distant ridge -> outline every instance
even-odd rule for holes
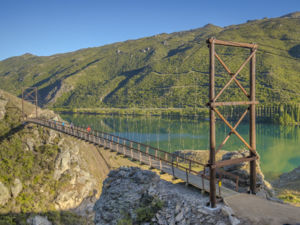
[[[206,39],[213,36],[221,40],[254,43],[258,44],[256,72],[257,76],[257,97],[260,103],[300,103],[300,79],[299,75],[300,67],[300,38],[298,33],[300,29],[300,23],[296,18],[300,18],[300,12],[295,12],[277,18],[253,20],[243,24],[229,26],[224,28],[209,24],[200,28],[168,34],[163,33],[149,37],[106,45],[101,47],[87,48],[72,52],[41,57],[28,54],[0,61],[0,88],[10,92],[16,95],[20,95],[22,86],[34,86],[39,88],[39,101],[42,106],[77,108],[111,107],[148,108],[185,108],[204,107],[208,99],[208,83],[209,57]],[[250,51],[233,48],[228,48],[217,46],[217,51],[232,71],[236,71]],[[235,96],[236,100],[245,100],[233,83],[219,101],[226,100],[227,96]],[[229,77],[217,62],[217,76],[216,80],[218,88],[228,81]],[[238,77],[241,83],[247,87],[248,83],[247,72],[243,70]]]
[[[281,18],[300,18],[300,11],[295,11],[297,12],[290,13],[282,16]]]

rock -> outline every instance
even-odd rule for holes
[[[277,187],[278,188],[284,188],[292,190],[299,191],[300,189],[300,166],[291,171],[283,174],[279,176],[279,178],[273,182],[273,185]]]
[[[14,181],[13,186],[11,188],[11,192],[13,197],[16,198],[22,190],[23,187],[21,182],[17,177]]]
[[[182,220],[183,218],[184,211],[182,211],[175,217],[175,221],[178,222]]]
[[[181,204],[177,204],[175,210],[175,214],[178,214],[179,213],[181,208]]]
[[[53,224],[49,221],[48,221],[47,217],[43,217],[38,215],[37,216],[31,217],[27,219],[27,221],[28,225],[51,225]]]
[[[227,206],[223,206],[221,209],[221,212],[225,215],[230,216],[234,215],[234,214],[231,208]]]
[[[6,108],[5,108],[8,101],[4,99],[0,99],[0,119],[1,121],[4,117],[6,113]]]
[[[80,189],[77,189],[76,186],[71,188],[69,188],[68,192],[67,190],[60,192],[56,198],[55,199],[55,208],[58,210],[63,210],[67,209],[74,208],[74,206],[79,206],[86,197],[88,196],[94,185],[91,181],[88,181],[83,185],[82,184],[79,186],[83,186]]]
[[[37,141],[33,138],[31,137],[27,137],[29,138],[26,138],[25,143],[27,150],[33,151],[34,150],[34,146],[36,142]]]
[[[59,180],[60,176],[67,170],[70,169],[70,158],[71,160],[70,152],[66,150],[62,151],[64,152],[61,152],[55,162],[55,168],[54,175],[54,179]]]
[[[267,194],[264,190],[260,190],[255,194],[258,196],[263,198],[267,198]]]
[[[38,211],[40,204],[45,204],[41,207],[55,206],[57,210],[76,210],[76,212],[84,214],[93,213],[92,209],[96,199],[91,197],[94,190],[101,191],[100,184],[107,174],[109,170],[104,163],[106,159],[97,152],[95,146],[54,130],[50,129],[30,123],[23,123],[22,129],[10,133],[11,137],[6,140],[4,144],[8,145],[12,140],[17,153],[21,155],[26,155],[23,163],[22,158],[18,157],[19,167],[16,171],[20,170],[21,175],[14,176],[10,186],[0,182],[0,207],[3,212],[20,212],[22,208],[29,210]],[[19,121],[21,114],[22,104],[21,100],[11,95],[0,90],[0,120],[9,113],[13,113],[14,120]],[[61,121],[61,118],[50,110],[46,110],[38,109],[39,117]],[[16,198],[20,197],[22,192],[27,193],[34,193],[35,197],[26,200],[31,207],[26,209],[25,205],[20,205]],[[26,117],[35,116],[35,106],[25,103],[25,109]],[[36,160],[31,174],[21,169],[31,162],[32,156]],[[15,124],[11,120],[6,121],[12,128]],[[6,111],[8,104],[11,110]],[[113,164],[114,160],[107,162]],[[3,171],[10,173],[15,171]],[[39,204],[34,203],[39,200]],[[16,109],[18,113],[14,113]],[[4,162],[0,160],[0,164]],[[51,185],[55,183],[55,187]],[[89,198],[89,201],[84,201]]]
[[[0,206],[2,206],[6,204],[10,198],[11,196],[8,188],[0,181]]]
[[[227,225],[222,221],[218,221],[216,225]]]
[[[204,196],[196,190],[192,189],[180,184],[173,184],[160,179],[155,173],[148,171],[144,171],[138,168],[133,168],[123,167],[118,170],[111,171],[108,177],[103,184],[102,194],[94,206],[95,216],[94,220],[96,225],[115,225],[122,219],[133,222],[131,224],[148,224],[146,223],[169,225],[181,225],[192,224],[196,225],[205,224],[213,224],[226,225],[230,224],[230,212],[226,214],[219,213],[222,210],[212,210],[208,212],[205,208],[206,202],[209,201],[208,196]],[[138,218],[145,218],[142,222]],[[160,205],[155,207],[156,203]]]
[[[231,225],[236,225],[240,224],[240,220],[239,220],[235,217],[229,216],[229,218]]]
[[[246,192],[249,190],[250,180],[250,170],[249,163],[246,162],[238,164],[230,165],[223,167],[224,170],[238,176],[239,178],[239,192]],[[274,192],[272,188],[271,184],[264,180],[264,176],[262,172],[258,161],[257,163],[256,170],[257,174],[256,179],[256,183],[257,191],[261,197],[265,197],[265,198],[274,196]],[[222,161],[232,159],[245,157],[249,155],[249,151],[247,150],[240,150],[242,151],[237,151],[229,152],[225,153],[222,157]],[[233,189],[235,189],[235,182],[236,180],[232,177],[225,175],[224,176],[224,180],[223,178],[222,184],[227,187]]]

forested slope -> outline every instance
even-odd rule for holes
[[[141,107],[145,108],[168,107],[204,107],[208,97],[208,73],[209,63],[206,39],[214,35],[217,39],[250,43],[255,42],[260,46],[257,55],[257,96],[259,101],[263,103],[297,103],[300,99],[300,80],[299,76],[300,66],[300,20],[299,13],[294,13],[278,18],[257,20],[238,25],[234,25],[223,28],[209,24],[201,28],[192,30],[167,34],[161,34],[136,40],[131,40],[100,47],[83,49],[69,53],[40,57],[29,54],[16,57],[9,58],[0,62],[0,88],[20,96],[22,86],[33,86],[38,87],[40,104],[57,107],[82,108],[107,107]],[[232,71],[236,71],[240,66],[249,53],[249,50],[218,46],[216,50],[228,65]],[[229,78],[220,64],[217,64],[217,91]],[[220,100],[235,96],[236,100],[245,99],[233,83]],[[248,87],[248,66],[237,76],[241,83]]]

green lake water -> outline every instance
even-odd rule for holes
[[[182,118],[176,119],[163,118],[159,117],[108,116],[98,115],[68,114],[64,114],[61,118],[80,126],[90,125],[92,129],[114,134],[126,138],[151,145],[170,152],[187,149],[198,150],[205,150],[209,149],[209,121],[201,120],[203,121]],[[300,165],[300,126],[282,126],[277,124],[265,123],[257,123],[256,127],[257,141],[257,150],[260,156],[261,167],[267,179],[271,179],[285,172],[289,172]],[[225,150],[238,150],[246,148],[240,140],[233,134],[223,148]],[[217,146],[221,143],[228,133],[230,129],[223,123],[218,120],[216,125],[217,137]],[[248,123],[241,123],[237,130],[242,135],[245,140],[249,141],[249,127]]]

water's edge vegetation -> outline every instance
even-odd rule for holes
[[[197,108],[193,107],[177,108],[69,108],[50,108],[59,113],[65,113],[70,114],[74,113],[83,114],[118,115],[119,116],[125,115],[142,116],[153,116],[170,117],[196,119],[209,119],[209,112],[208,108]],[[258,122],[270,122],[282,125],[300,125],[300,104],[270,104],[268,105],[260,105],[256,107],[256,116]],[[246,108],[245,106],[239,106],[237,107],[227,107],[221,108],[221,112],[230,120],[235,120],[239,118]],[[244,118],[247,120],[248,118]]]

